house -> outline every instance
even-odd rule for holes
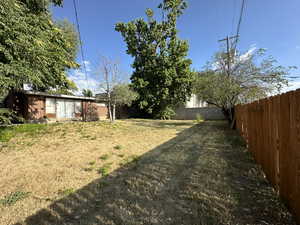
[[[221,120],[225,119],[224,115],[220,109],[211,105],[206,102],[202,101],[197,95],[193,94],[189,100],[183,105],[179,107],[175,110],[176,115],[175,115],[174,119],[183,120],[194,120],[198,118],[201,118],[207,120]]]
[[[107,119],[107,108],[105,103],[97,103],[96,98],[88,97],[65,95],[51,94],[42,92],[28,91],[23,91],[19,92],[12,92],[6,97],[5,102],[6,107],[15,111],[21,116],[25,118],[26,120],[31,121],[43,120],[46,119],[50,121],[79,120],[90,121],[103,119]]]

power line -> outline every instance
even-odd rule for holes
[[[234,49],[236,50],[237,45],[239,40],[240,33],[240,29],[244,13],[245,7],[245,0],[243,0],[242,3],[240,14],[239,21],[237,27],[237,32],[236,34],[237,38],[235,42]]]
[[[85,59],[84,50],[83,52],[82,38],[80,30],[79,20],[77,7],[76,2],[76,0],[73,0],[74,9],[75,13],[77,28],[79,36],[80,45],[81,53],[82,60],[85,74],[86,81],[88,84],[88,79],[86,66],[85,62],[86,63]]]
[[[236,5],[236,0],[233,0],[233,15],[232,22],[231,31],[231,35],[233,35],[234,25],[235,25],[236,13],[236,9],[237,3]]]

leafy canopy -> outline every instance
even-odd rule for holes
[[[129,84],[123,83],[122,83],[115,85],[113,88],[112,94],[113,102],[120,106],[123,105],[131,106],[132,102],[136,100],[138,96],[136,92],[132,90],[132,89]]]
[[[93,90],[87,89],[83,89],[82,92],[83,96],[88,97],[93,97],[94,95],[92,91]]]
[[[74,30],[70,32],[71,28],[58,24],[53,23],[51,16],[48,10],[48,1],[32,0],[2,0],[0,6],[0,90],[22,89],[24,84],[31,84],[34,89],[43,91],[53,89],[69,88],[70,82],[64,72],[68,69],[77,68],[78,66],[75,62],[75,50],[78,46],[75,42],[76,37],[70,37],[75,34]],[[54,3],[60,5],[62,1],[51,1]]]
[[[192,90],[192,85],[194,78],[194,74],[190,71],[191,60],[186,58],[189,47],[187,41],[180,40],[177,36],[178,31],[176,26],[178,17],[181,15],[187,6],[185,0],[165,0],[158,6],[166,17],[161,21],[155,20],[153,11],[149,9],[145,12],[149,20],[139,19],[126,23],[118,23],[115,29],[121,33],[127,45],[127,53],[135,58],[132,66],[134,71],[131,77],[132,85],[133,89],[139,94],[139,105],[141,109],[144,109],[155,117],[168,119],[174,113],[173,108],[177,105],[185,102],[191,96]]]
[[[227,53],[221,51],[217,53],[209,64],[206,70],[198,74],[195,84],[195,93],[203,100],[222,109],[225,114],[232,120],[233,116],[231,110],[236,104],[247,103],[266,97],[269,95],[281,90],[283,86],[288,84],[286,76],[291,68],[286,68],[276,65],[277,61],[270,57],[266,57],[266,51],[263,49],[254,49],[254,48],[243,54],[231,51],[230,58],[228,57]],[[230,59],[230,68],[228,69],[228,58]]]

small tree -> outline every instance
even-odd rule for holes
[[[93,97],[94,96],[92,91],[89,89],[83,89],[82,91],[82,95],[86,97]]]
[[[203,100],[222,109],[224,114],[231,124],[232,129],[234,127],[235,121],[234,113],[233,109],[236,104],[251,102],[267,96],[281,90],[283,86],[289,84],[285,77],[291,68],[286,68],[276,65],[277,61],[270,57],[265,57],[265,49],[252,49],[243,54],[236,53],[232,51],[230,52],[231,57],[228,57],[227,53],[221,52],[216,54],[212,62],[208,64],[207,70],[198,74],[197,80],[195,83],[195,93]],[[228,60],[231,60],[229,70],[228,67]]]
[[[110,59],[106,57],[102,57],[100,70],[101,78],[102,76],[101,86],[104,92],[104,99],[107,103],[108,110],[110,121],[113,122],[115,121],[116,107],[118,105],[130,105],[134,99],[135,100],[137,95],[128,85],[121,82],[122,74],[119,68],[119,64],[117,61]]]

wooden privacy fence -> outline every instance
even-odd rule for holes
[[[237,127],[240,133],[246,141],[249,150],[253,155],[255,159],[262,167],[268,179],[279,193],[281,197],[291,211],[296,217],[298,224],[300,224],[300,88],[298,90],[254,102],[249,104],[236,106],[235,110],[237,121]]]

